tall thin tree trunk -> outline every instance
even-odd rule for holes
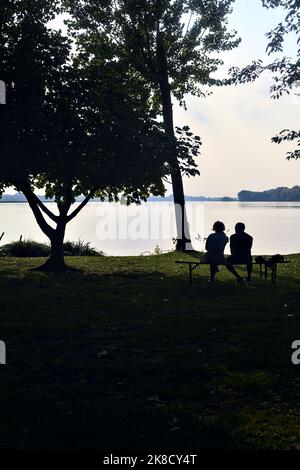
[[[175,211],[177,235],[176,251],[184,251],[192,249],[187,218],[184,191],[182,177],[179,164],[176,153],[174,150],[174,154],[170,162],[171,170],[171,174]],[[158,67],[159,83],[162,101],[165,132],[173,138],[175,135],[174,131],[173,110],[171,96],[171,89],[170,85],[165,52],[163,41],[163,36],[158,27],[157,36],[157,49]]]

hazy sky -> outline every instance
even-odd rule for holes
[[[269,96],[270,76],[265,75],[254,84],[220,88],[215,89],[213,95],[205,99],[191,97],[187,99],[188,109],[187,113],[175,104],[175,120],[178,125],[189,124],[194,132],[200,135],[203,141],[202,154],[198,160],[201,176],[185,180],[186,195],[235,196],[240,189],[261,190],[279,186],[292,186],[299,183],[300,162],[285,160],[285,153],[296,145],[284,144],[278,145],[271,143],[271,137],[284,128],[299,129],[300,101],[288,96],[274,102]],[[230,25],[237,30],[242,39],[241,45],[233,51],[224,54],[225,66],[224,72],[233,65],[241,67],[256,59],[270,60],[265,53],[267,42],[265,33],[274,27],[284,16],[282,10],[268,10],[262,7],[260,0],[236,0],[233,13],[230,19]],[[295,38],[291,37],[286,45],[287,55],[295,56],[296,44]]]

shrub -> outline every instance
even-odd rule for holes
[[[9,243],[0,247],[0,256],[24,257],[45,257],[49,256],[50,252],[50,247],[48,244],[40,243],[30,240],[26,240],[22,241],[13,242]]]
[[[157,255],[157,256],[162,254],[162,251],[160,247],[158,246],[160,245],[156,245],[154,249],[153,255]]]
[[[99,251],[93,247],[91,247],[89,242],[85,242],[81,240],[79,240],[76,242],[66,241],[64,244],[64,249],[66,256],[103,256],[103,252]]]
[[[11,242],[11,243],[4,245],[0,247],[0,256],[25,257],[48,257],[50,254],[50,245],[46,243],[39,243],[32,240],[25,240],[23,241]],[[80,240],[76,242],[65,241],[64,246],[64,251],[66,256],[103,256],[103,253],[90,246],[90,243],[86,243]]]

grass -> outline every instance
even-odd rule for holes
[[[173,254],[144,257],[67,258],[68,263],[81,270],[57,276],[28,270],[41,264],[41,259],[0,258],[0,337],[7,344],[7,366],[0,366],[1,379],[0,396],[0,447],[5,448],[43,448],[158,449],[244,448],[267,449],[300,449],[299,407],[300,389],[299,368],[291,363],[291,343],[300,337],[299,300],[300,255],[290,256],[291,264],[279,266],[278,283],[275,287],[255,275],[253,284],[238,286],[223,267],[214,286],[207,283],[207,267],[196,270],[192,289],[188,283],[187,269],[175,264],[176,259],[189,256]]]

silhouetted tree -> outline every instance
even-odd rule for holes
[[[231,6],[234,0],[131,0],[99,1],[91,0],[78,2],[74,0],[66,0],[67,9],[72,15],[72,24],[81,41],[91,40],[90,49],[97,55],[97,37],[106,33],[108,43],[113,44],[116,56],[136,79],[138,92],[143,88],[151,91],[150,98],[152,110],[156,113],[162,115],[166,134],[174,138],[172,94],[185,107],[184,97],[189,93],[198,96],[203,96],[206,92],[202,87],[217,82],[212,80],[211,76],[223,62],[218,54],[225,50],[230,50],[239,44],[236,33],[228,31],[227,17],[231,12]],[[176,207],[177,236],[177,250],[185,250],[189,239],[182,175],[193,176],[199,174],[192,160],[182,173],[175,148],[169,159],[174,199]]]
[[[67,268],[64,262],[63,243],[67,223],[73,219],[94,196],[118,200],[120,194],[125,195],[129,203],[144,200],[151,194],[163,195],[165,191],[162,178],[170,172],[166,157],[175,146],[183,165],[190,159],[190,151],[197,152],[200,144],[185,132],[180,140],[167,138],[159,123],[155,122],[143,102],[143,98],[127,92],[130,87],[130,77],[122,64],[112,60],[109,49],[103,44],[103,54],[96,61],[90,60],[89,52],[72,53],[71,41],[60,32],[50,28],[48,22],[60,12],[59,2],[40,0],[21,0],[17,2],[2,2],[0,32],[1,77],[7,84],[7,105],[0,106],[0,187],[2,192],[6,186],[13,186],[25,195],[38,224],[51,243],[51,256],[42,269],[52,271],[63,271]],[[35,188],[44,188],[47,197],[54,197],[58,208],[57,213],[52,212],[34,193]],[[84,201],[75,208],[70,207],[80,193],[85,196]]]

